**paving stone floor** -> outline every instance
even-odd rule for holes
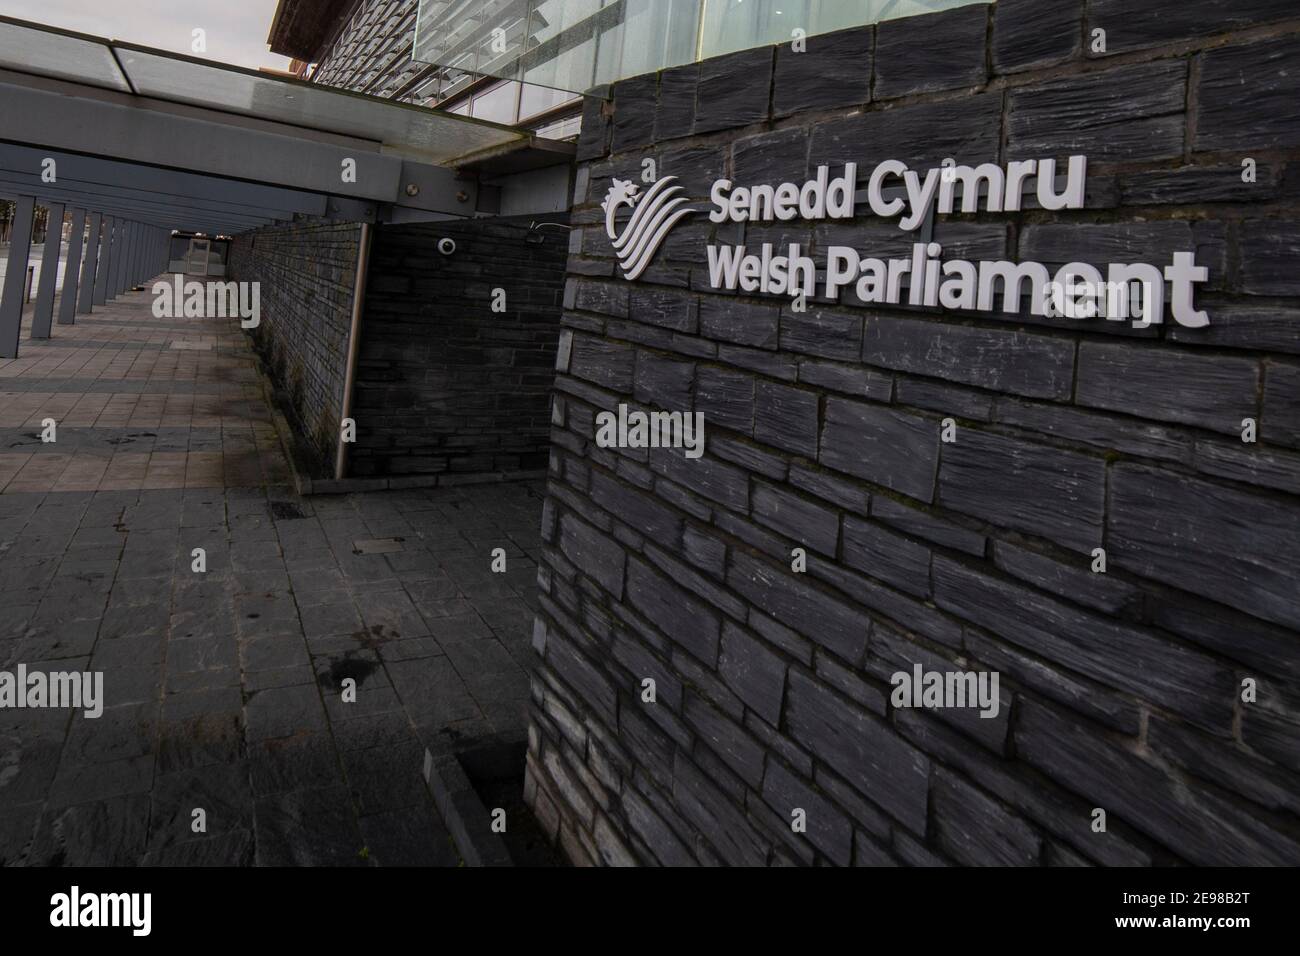
[[[301,498],[293,494],[247,342],[234,320],[154,320],[146,293],[137,291],[56,332],[50,343],[21,342],[20,359],[0,362],[0,602],[0,671],[103,671],[105,710],[97,720],[67,709],[0,709],[0,862],[7,864],[354,865],[457,864],[458,858],[421,777],[424,748],[452,748],[495,734],[517,737],[524,733],[542,489],[529,483]],[[40,419],[59,421],[56,443],[40,442]],[[506,550],[507,572],[492,573],[490,552]],[[356,681],[357,701],[345,704],[340,690],[348,677]],[[181,338],[208,341],[209,349],[173,349]],[[194,810],[205,810],[206,833],[193,832]],[[205,549],[206,571],[193,571],[195,548]]]

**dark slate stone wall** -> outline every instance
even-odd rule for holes
[[[1300,12],[1291,1],[1004,0],[809,40],[806,54],[770,47],[628,80],[586,105],[556,393],[561,423],[553,427],[526,796],[549,831],[578,862],[918,864],[1300,863],[1300,168]],[[1195,247],[1212,280],[1197,293],[1209,328],[1156,327],[893,308],[813,307],[800,315],[783,300],[708,292],[704,247],[717,230],[701,215],[677,227],[639,282],[616,277],[598,206],[614,176],[637,180],[647,157],[705,201],[712,181],[802,181],[811,164],[856,161],[863,176],[887,156],[924,170],[948,157],[975,163],[1078,153],[1091,156],[1085,210],[941,217],[935,232],[948,257],[1157,262],[1171,250]],[[595,447],[593,416],[620,404],[703,411],[708,428],[705,457]],[[919,661],[929,670],[997,670],[1003,707],[994,721],[963,711],[895,710],[888,676]],[[851,223],[749,225],[745,241],[802,241],[820,258],[828,241],[897,256],[913,237],[863,214]],[[807,574],[791,573],[792,548],[807,549]],[[1089,570],[1094,547],[1108,552],[1107,574]],[[1241,442],[1242,419],[1258,421],[1258,443]],[[792,833],[791,809],[807,811],[807,834]],[[1243,158],[1257,160],[1258,182],[1241,182]],[[642,679],[657,681],[657,703],[641,702]],[[956,443],[940,442],[945,417],[958,423]],[[1258,682],[1256,702],[1241,700],[1243,678]],[[1107,811],[1107,832],[1092,831],[1093,808]],[[1108,53],[1091,51],[1093,30],[1104,29]]]
[[[321,475],[331,474],[338,441],[354,285],[361,230],[357,223],[303,223],[261,229],[238,236],[230,244],[229,279],[259,283],[261,322],[251,333],[275,384],[284,395],[286,411]]]
[[[357,440],[349,454],[349,474],[356,477],[426,475],[445,473],[500,474],[541,473],[547,464],[550,406],[568,243],[566,230],[553,226],[530,231],[528,222],[482,221],[377,226],[373,238],[353,411],[358,425]],[[439,252],[436,244],[443,237],[454,239],[456,250],[450,257]],[[495,289],[504,290],[504,312],[492,310]]]

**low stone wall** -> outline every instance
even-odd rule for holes
[[[318,475],[332,475],[333,462],[338,444],[353,295],[361,228],[357,223],[306,223],[264,228],[237,237],[230,242],[229,279],[260,283],[261,324],[251,332],[256,348],[267,363],[277,388],[286,394],[293,426],[315,457]]]
[[[1300,234],[1300,11],[1290,2],[1003,0],[807,40],[807,52],[772,46],[628,80],[587,104],[556,390],[563,421],[552,430],[527,795],[538,817],[576,862],[918,864],[1241,864],[1300,863]],[[802,183],[821,164],[857,163],[862,177],[888,157],[914,168],[1065,157],[1089,155],[1085,208],[939,216],[933,235],[950,258],[1163,263],[1174,250],[1192,250],[1209,272],[1195,298],[1210,326],[1154,325],[815,301],[801,313],[783,296],[715,292],[704,255],[708,243],[798,243],[824,267],[827,244],[905,256],[914,236],[860,208],[852,221],[716,224],[699,214],[673,229],[649,268],[631,284],[617,272],[600,205],[615,178],[643,185],[647,159],[707,205],[712,183]],[[595,415],[618,407],[702,411],[708,440],[699,461],[676,450],[596,447]],[[896,707],[891,676],[915,668],[1000,674],[998,714]]]

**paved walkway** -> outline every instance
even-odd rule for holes
[[[441,749],[496,733],[518,737],[524,732],[541,489],[523,484],[304,498],[294,496],[251,352],[236,320],[154,319],[148,292],[130,293],[39,344],[22,337],[20,358],[0,365],[0,671],[103,671],[105,710],[97,720],[68,709],[0,709],[0,864],[457,864],[457,857],[420,776],[425,746]],[[507,550],[507,573],[492,574],[489,554],[497,546]],[[357,683],[357,701],[345,704],[339,689],[348,677]],[[41,420],[57,421],[56,442],[41,442]],[[192,571],[194,548],[205,550],[206,572]],[[206,830],[196,833],[196,810],[204,811]]]

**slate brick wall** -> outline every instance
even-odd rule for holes
[[[230,243],[229,279],[260,283],[261,324],[251,332],[255,346],[267,364],[276,387],[287,396],[288,413],[296,430],[318,460],[314,463],[321,474],[332,474],[332,464],[340,434],[340,423],[354,285],[361,230],[357,223],[299,223],[261,229],[238,236]]]
[[[577,862],[869,865],[1300,863],[1300,113],[1300,12],[1291,1],[1003,0],[808,40],[807,54],[773,46],[623,81],[585,109],[552,432],[526,795],[547,830]],[[1172,249],[1195,248],[1211,279],[1197,294],[1213,323],[1203,330],[893,308],[813,307],[795,314],[784,299],[715,294],[707,288],[705,242],[740,237],[698,215],[675,229],[639,282],[617,278],[598,208],[613,175],[638,180],[646,157],[703,201],[713,180],[800,182],[816,164],[901,159],[911,167],[1064,156],[1090,154],[1086,209],[940,217],[935,235],[949,257],[1156,262]],[[593,416],[621,404],[704,412],[706,455],[596,448]],[[929,670],[998,670],[1000,714],[893,709],[888,676],[919,661]],[[800,241],[822,257],[828,241],[897,256],[913,237],[863,214],[850,223],[748,225],[744,241]],[[792,548],[807,549],[807,573],[791,572]],[[1090,571],[1094,547],[1106,548],[1108,572]],[[1240,440],[1243,418],[1259,423],[1257,443]],[[807,811],[807,834],[791,832],[794,807]],[[657,681],[657,703],[642,703],[642,679]],[[939,440],[944,417],[958,424],[955,444]],[[1242,702],[1242,679],[1258,681],[1258,701]],[[1257,161],[1257,183],[1240,179],[1245,157]],[[1092,831],[1093,808],[1107,810],[1107,832]],[[1106,53],[1092,51],[1093,30],[1105,30]]]
[[[349,474],[354,477],[424,475],[454,472],[484,475],[544,471],[549,447],[550,392],[553,380],[568,243],[566,230],[553,226],[530,231],[529,222],[479,221],[377,226],[373,239],[353,410],[359,429],[349,457]],[[438,241],[445,237],[457,243],[451,256],[438,252]],[[492,310],[495,289],[504,290],[503,312]]]

